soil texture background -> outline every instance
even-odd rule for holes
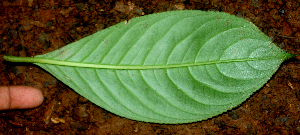
[[[158,124],[135,121],[117,116],[95,105],[79,95],[67,86],[42,69],[32,64],[20,63],[11,63],[3,61],[3,55],[24,56],[33,56],[50,52],[115,24],[138,16],[167,11],[192,9],[197,10],[226,12],[249,20],[261,29],[278,46],[287,52],[300,55],[300,0],[294,0],[174,0],[170,1],[164,0],[135,0],[129,1],[101,0],[2,0],[0,4],[0,86],[17,85],[31,86],[40,89],[45,97],[43,104],[37,108],[25,110],[0,111],[0,134],[71,134],[149,134],[273,134],[277,135],[292,134],[300,134],[300,65],[299,56],[283,63],[279,69],[265,85],[242,104],[232,110],[204,121],[187,124]]]

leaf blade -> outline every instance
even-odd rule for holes
[[[32,62],[43,68],[92,102],[118,115],[128,118],[143,121],[159,123],[185,123],[203,120],[219,114],[228,110],[244,101],[255,91],[264,85],[284,60],[292,56],[286,53],[272,43],[270,39],[255,26],[247,20],[224,13],[216,12],[190,11],[173,11],[135,18],[126,23],[121,23],[99,32],[52,52],[32,58],[25,58],[20,61]]]

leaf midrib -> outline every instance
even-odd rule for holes
[[[157,69],[161,69],[178,68],[187,67],[198,66],[209,65],[225,63],[240,62],[255,61],[264,60],[279,59],[284,60],[290,57],[290,56],[285,55],[281,56],[282,55],[278,56],[265,57],[257,58],[250,58],[234,59],[224,60],[212,61],[202,62],[190,63],[182,64],[162,65],[109,65],[93,63],[84,63],[65,61],[57,60],[41,58],[27,57],[6,56],[3,57],[3,59],[8,61],[15,62],[40,63],[43,64],[59,65],[64,66],[77,67],[92,68],[105,69],[126,70],[140,70]]]

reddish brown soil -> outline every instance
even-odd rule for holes
[[[162,0],[141,0],[125,1],[103,0],[5,0],[0,2],[0,85],[24,85],[36,87],[42,91],[45,97],[44,103],[37,108],[26,110],[0,111],[0,134],[279,134],[300,134],[300,66],[299,57],[284,62],[278,71],[267,84],[242,104],[232,110],[205,121],[188,124],[169,125],[148,123],[131,120],[117,116],[97,106],[80,96],[71,89],[40,68],[31,64],[9,63],[2,60],[2,55],[27,56],[32,56],[49,52],[122,21],[138,16],[172,10],[189,9],[222,11],[245,18],[251,21],[273,40],[276,45],[288,52],[295,54],[300,54],[300,2],[293,0],[271,0],[267,1],[259,0],[176,0],[172,1]]]

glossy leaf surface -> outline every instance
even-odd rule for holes
[[[293,55],[286,53],[279,48],[251,22],[225,13],[196,11],[174,11],[149,15],[132,19],[128,22],[123,22],[75,42],[52,52],[32,58],[26,58],[18,61],[32,62],[41,67],[72,88],[78,93],[97,105],[111,112],[126,118],[142,121],[158,123],[185,123],[203,120],[219,114],[235,107],[244,101],[254,92],[263,86],[276,71],[282,62]],[[19,59],[10,57],[6,60]]]

